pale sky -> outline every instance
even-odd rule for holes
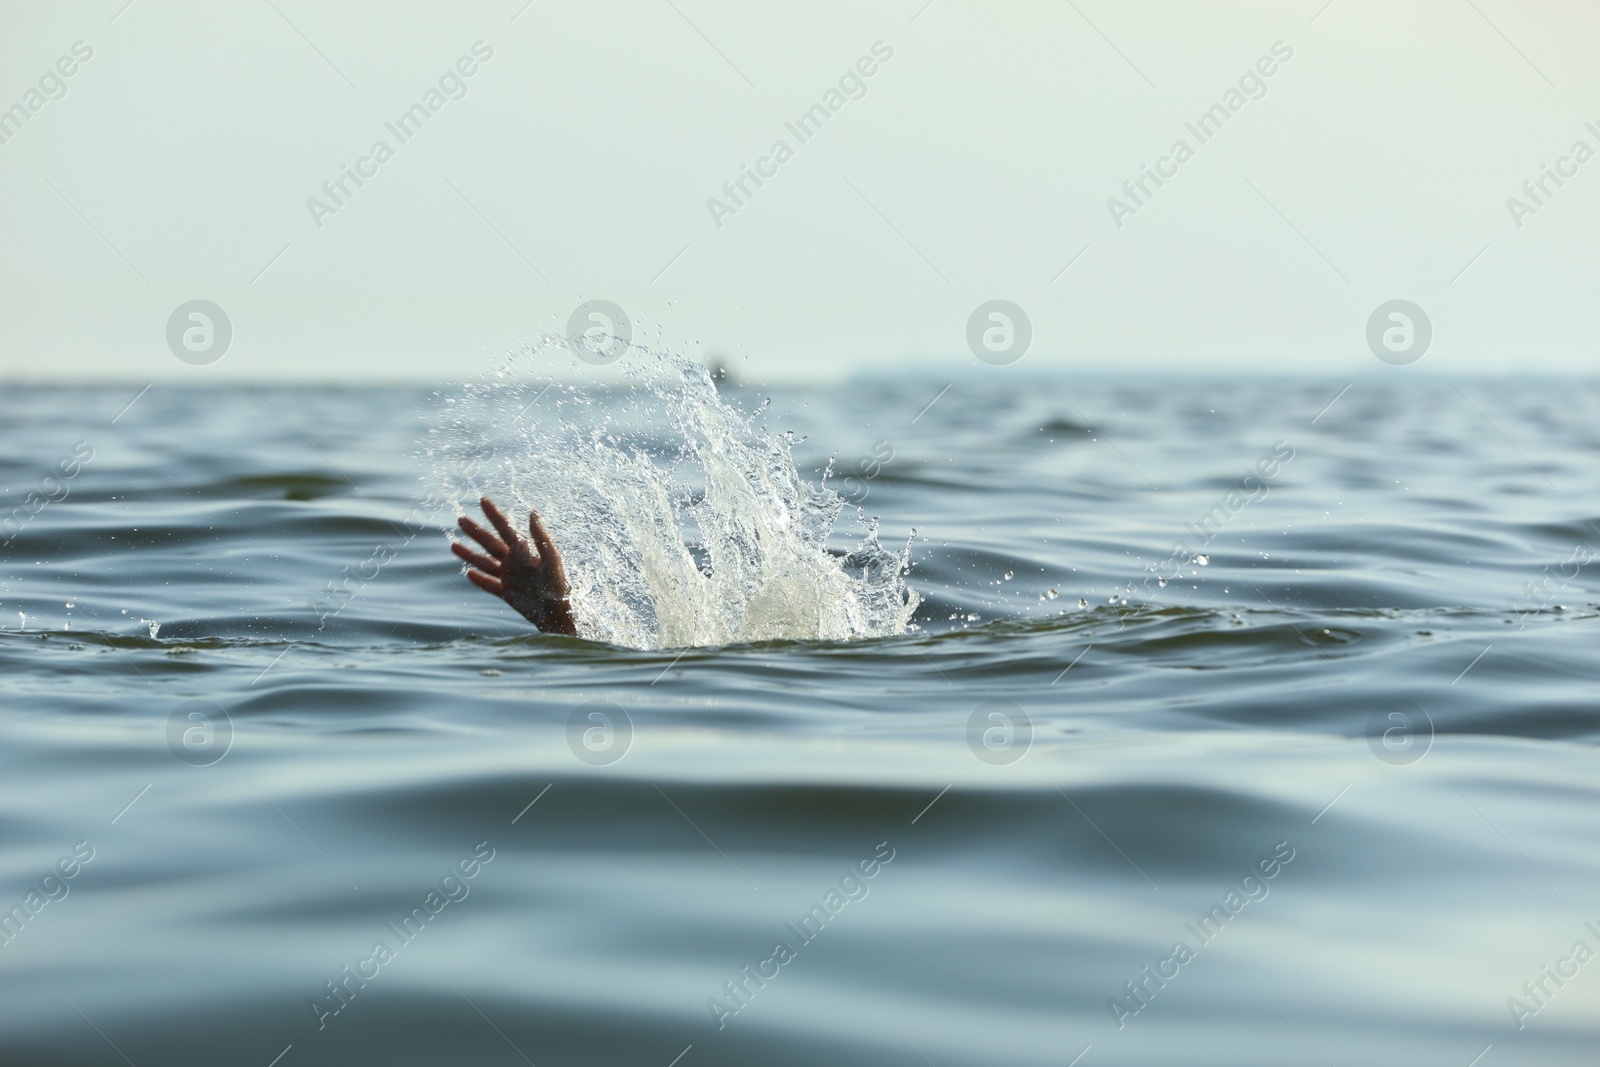
[[[1223,5],[1185,0],[909,0],[761,5],[715,0],[503,0],[479,3],[144,0],[49,5],[0,3],[0,229],[0,377],[133,380],[448,379],[476,375],[522,339],[560,330],[580,302],[609,299],[629,313],[636,337],[691,353],[720,354],[765,381],[968,363],[967,320],[981,302],[1008,299],[1028,314],[1033,342],[1015,371],[1120,370],[1458,374],[1592,371],[1600,165],[1573,145],[1600,151],[1599,9],[1573,0],[1241,0]],[[1368,317],[1396,298],[1417,303],[1432,321],[1433,344],[1419,364],[1391,372],[1367,348]],[[220,305],[233,327],[226,355],[204,367],[181,362],[167,345],[168,318],[191,299]],[[1108,203],[1149,164],[1171,175],[1117,221]],[[1203,143],[1186,127],[1241,86],[1225,124]],[[731,202],[721,187],[760,161],[768,176]],[[803,141],[787,125],[819,103],[828,117]],[[427,122],[403,140],[387,126],[418,103]],[[322,190],[347,167],[368,172],[333,202]],[[1532,188],[1547,164],[1568,176]],[[1193,157],[1163,162],[1181,138]],[[1514,219],[1510,197],[1537,209]]]

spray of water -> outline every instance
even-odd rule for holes
[[[460,514],[483,494],[495,498],[510,514],[536,507],[563,552],[579,633],[587,638],[647,649],[789,639],[847,640],[905,632],[919,601],[905,581],[910,555],[882,547],[874,522],[861,522],[854,548],[839,555],[828,549],[845,503],[836,492],[802,479],[791,456],[792,439],[760,425],[763,409],[747,416],[727,403],[699,362],[635,345],[603,384],[565,385],[550,380],[551,371],[577,366],[560,338],[547,338],[512,355],[499,370],[455,395],[440,395],[439,418],[425,450],[445,504]]]

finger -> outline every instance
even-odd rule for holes
[[[505,516],[489,498],[485,497],[480,500],[480,504],[485,514],[508,545],[516,544],[521,539],[514,528]]]
[[[530,509],[529,526],[532,539],[541,556],[549,557],[554,560],[559,560],[560,556],[551,537],[537,512]]]
[[[458,542],[451,545],[451,549],[457,556],[471,565],[481,569],[491,576],[499,577],[501,572],[501,565],[499,561],[473,551],[462,544]]]
[[[503,597],[504,593],[502,583],[499,579],[488,576],[476,571],[467,571],[467,577],[478,587],[495,596]]]
[[[508,546],[471,519],[464,516],[459,519],[459,525],[462,530],[476,541],[492,556],[503,559],[509,552]]]

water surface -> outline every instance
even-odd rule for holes
[[[27,915],[0,954],[0,1059],[13,1064],[674,1064],[1220,1064],[1588,1063],[1600,1036],[1600,962],[1576,962],[1575,943],[1600,951],[1595,674],[1600,388],[1591,382],[1456,382],[1392,376],[1367,380],[1072,380],[894,378],[812,389],[724,391],[773,435],[793,431],[796,468],[851,499],[827,545],[844,559],[874,516],[886,551],[910,550],[911,625],[873,638],[643,646],[546,637],[466,582],[445,546],[449,513],[418,510],[439,485],[439,459],[417,455],[440,401],[422,388],[152,388],[118,416],[141,386],[6,389],[0,481],[11,537],[0,554],[1,903]]]

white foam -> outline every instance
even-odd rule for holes
[[[521,524],[528,508],[537,508],[564,556],[579,633],[588,638],[648,649],[787,639],[847,640],[904,633],[920,600],[904,581],[910,555],[883,548],[873,523],[862,523],[859,543],[844,557],[826,549],[845,504],[838,494],[802,479],[793,462],[790,441],[727,404],[699,362],[634,345],[603,386],[555,384],[548,375],[570,372],[575,362],[560,339],[547,338],[512,355],[498,372],[442,400],[440,425],[430,431],[428,453],[446,503],[462,514],[488,494]]]

